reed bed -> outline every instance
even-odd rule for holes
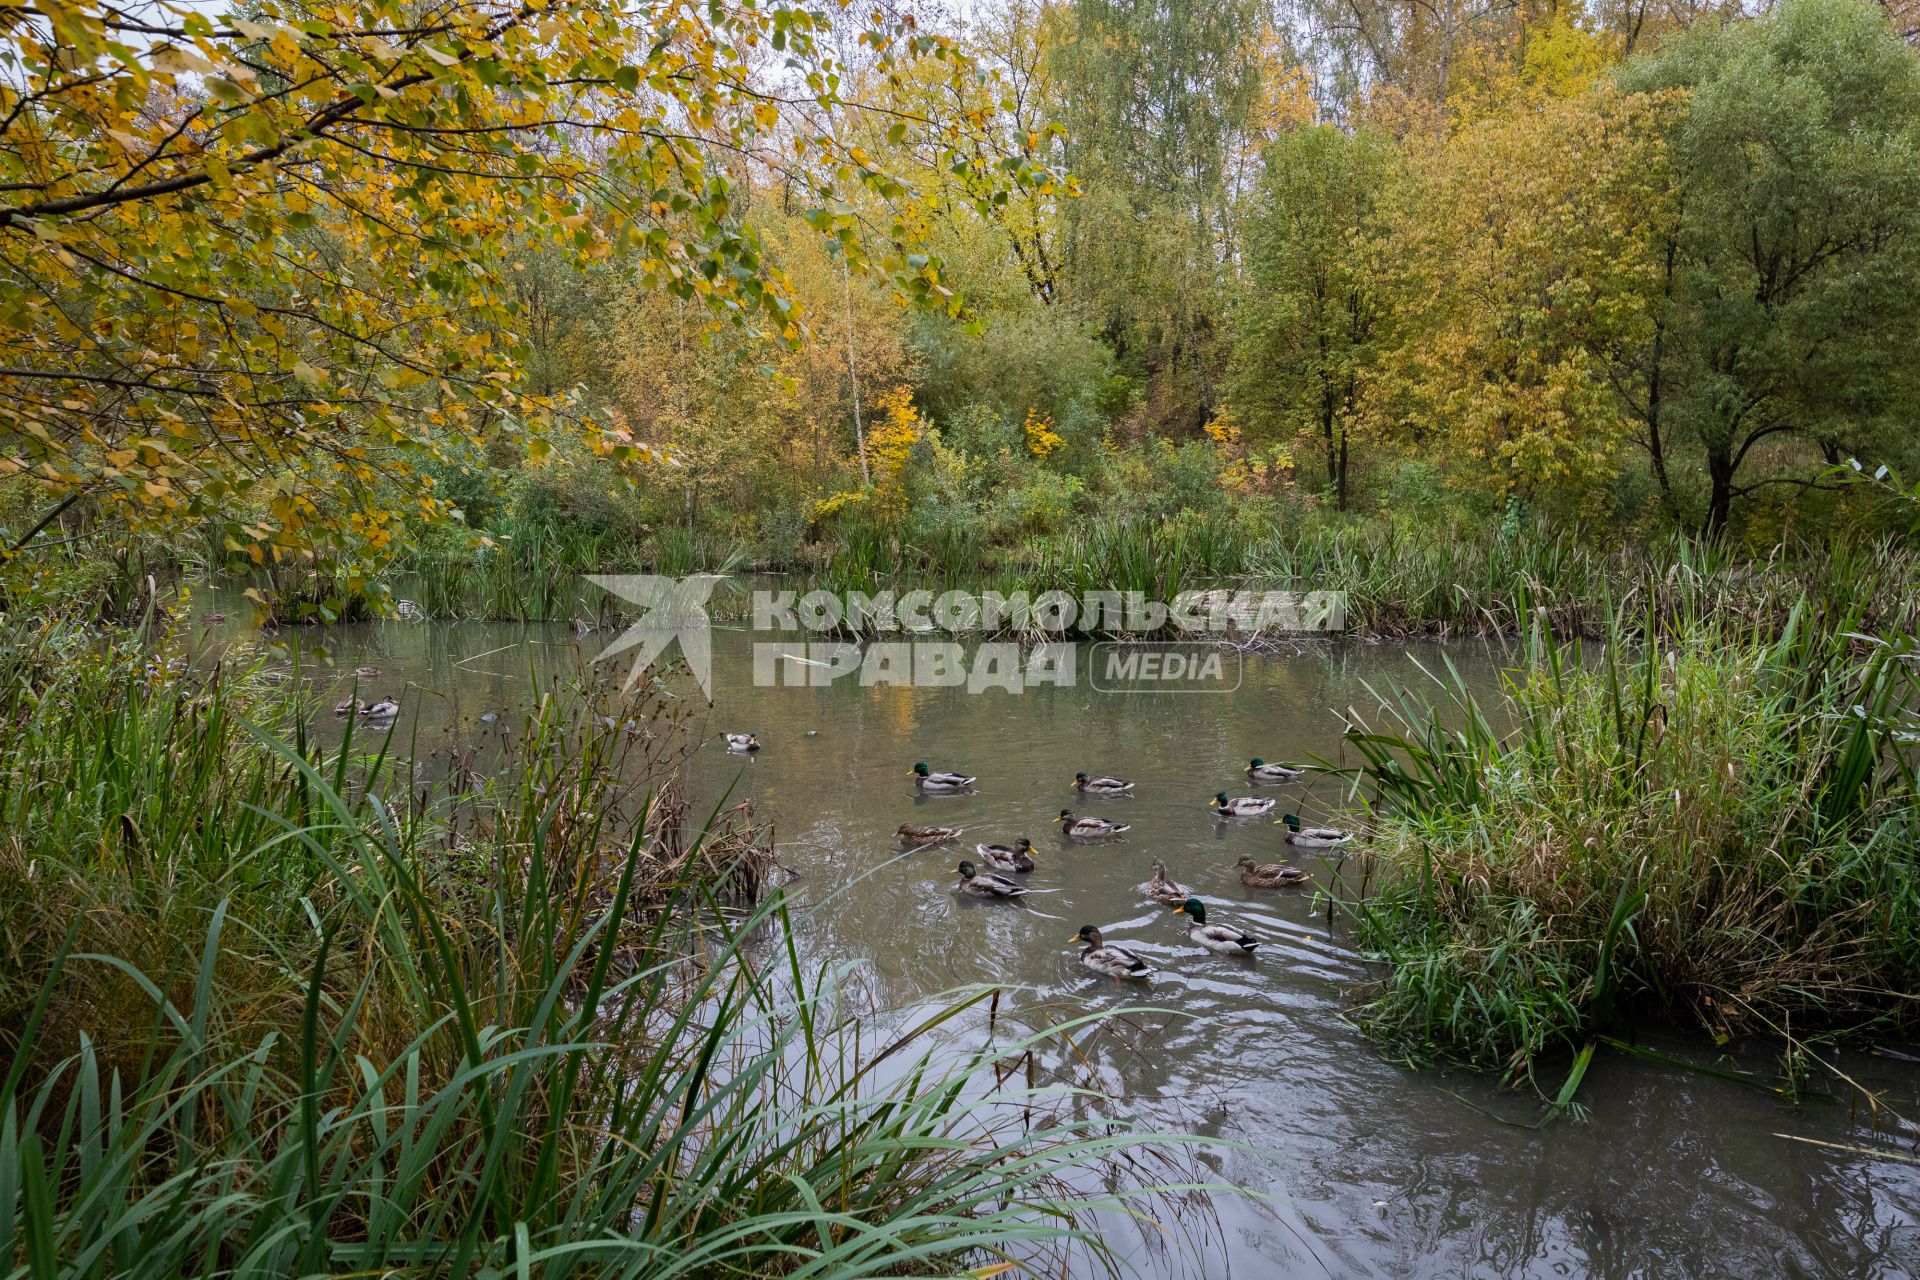
[[[1092,1222],[1103,1209],[1138,1212],[1141,1188],[1106,1190],[1105,1163],[1158,1140],[1096,1116],[1096,1099],[1024,1085],[999,1068],[1046,1037],[981,1031],[983,992],[960,992],[883,1025],[840,1000],[837,970],[806,968],[789,942],[784,898],[763,892],[771,861],[765,832],[737,805],[721,823],[699,823],[652,769],[660,733],[633,732],[588,690],[551,690],[527,715],[513,759],[490,771],[463,755],[430,787],[392,760],[404,728],[321,750],[305,732],[302,686],[247,672],[184,669],[114,636],[75,629],[0,630],[0,1044],[0,1256],[11,1273],[38,1276],[373,1274],[696,1277],[950,1274],[1012,1262],[1098,1274],[1118,1265]]]
[[[1702,583],[1649,582],[1634,594],[1639,616],[1617,613],[1597,654],[1538,625],[1495,706],[1477,699],[1454,672],[1437,673],[1430,689],[1377,690],[1378,708],[1352,714],[1348,740],[1364,762],[1358,779],[1373,804],[1374,857],[1386,862],[1385,888],[1351,905],[1363,940],[1389,967],[1360,1014],[1367,1027],[1411,1058],[1454,1060],[1531,1079],[1537,1064],[1648,1020],[1699,1026],[1717,1041],[1752,1032],[1798,1037],[1862,1031],[1911,1032],[1920,1022],[1920,650],[1911,631],[1875,634],[1867,622],[1873,590],[1843,578],[1789,604],[1761,594],[1723,606]]]
[[[1095,516],[1066,532],[996,546],[959,534],[933,545],[902,544],[868,528],[845,529],[786,564],[758,562],[745,547],[717,543],[682,529],[648,531],[529,517],[484,538],[420,538],[371,579],[309,563],[249,576],[258,610],[276,621],[331,623],[404,607],[410,616],[607,625],[620,621],[620,601],[584,580],[594,573],[739,574],[751,566],[783,576],[782,587],[835,594],[952,590],[1017,594],[1121,592],[1164,603],[1186,592],[1230,589],[1343,592],[1348,630],[1374,636],[1519,636],[1542,615],[1556,636],[1601,639],[1622,615],[1634,629],[1649,610],[1665,620],[1687,601],[1710,595],[1727,611],[1778,627],[1799,597],[1841,582],[1864,594],[1863,625],[1878,632],[1909,632],[1920,625],[1920,550],[1897,540],[1784,543],[1760,558],[1727,543],[1670,534],[1630,545],[1611,531],[1540,525],[1426,528],[1369,518],[1199,519],[1185,513],[1166,519],[1120,514]],[[0,604],[14,613],[128,621],[165,606],[170,582],[183,571],[217,577],[223,560],[203,548],[178,555],[161,546],[139,542],[112,559],[99,560],[80,547],[59,547],[11,567],[0,587]],[[1112,628],[1074,627],[1073,636],[1112,638]]]
[[[746,559],[740,550],[720,547],[678,529],[649,537],[597,528],[530,522],[516,525],[514,531],[455,546],[438,545],[411,550],[394,564],[390,579],[392,591],[413,601],[423,616],[536,622],[594,620],[614,603],[606,594],[583,581],[586,574],[652,573],[678,577],[700,572],[733,573]]]
[[[1778,630],[1801,597],[1851,591],[1862,601],[1861,626],[1881,632],[1910,632],[1920,625],[1920,551],[1893,541],[1782,546],[1761,560],[1721,543],[1674,535],[1631,549],[1612,538],[1541,528],[1514,533],[1409,532],[1381,522],[1284,526],[1255,538],[1233,524],[1117,517],[1098,518],[1067,534],[1035,539],[968,567],[935,566],[873,537],[856,538],[815,570],[791,578],[791,587],[834,594],[955,590],[1032,598],[1057,590],[1081,600],[1100,592],[1134,593],[1144,600],[1170,602],[1183,593],[1228,589],[1344,592],[1348,630],[1375,636],[1519,636],[1538,620],[1560,638],[1605,639],[1618,622],[1634,635],[1646,620],[1665,627],[1701,601],[1763,629]],[[1114,633],[1075,625],[1070,634],[1103,639]]]

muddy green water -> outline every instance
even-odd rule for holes
[[[1338,756],[1336,707],[1368,705],[1366,686],[1412,681],[1449,658],[1484,689],[1497,679],[1500,656],[1479,647],[1340,642],[1247,659],[1235,693],[1102,692],[1079,685],[972,694],[958,688],[756,687],[747,633],[724,629],[714,635],[714,705],[698,732],[756,731],[765,750],[743,759],[711,736],[689,761],[698,792],[752,796],[796,882],[798,938],[810,958],[848,961],[861,997],[886,1010],[967,983],[1017,987],[1004,1015],[1034,1022],[1144,1002],[1171,1012],[1136,1014],[1046,1066],[1064,1080],[1105,1090],[1114,1110],[1157,1127],[1229,1138],[1259,1151],[1210,1158],[1212,1175],[1274,1196],[1273,1206],[1229,1195],[1188,1216],[1188,1243],[1172,1249],[1113,1228],[1144,1275],[1185,1276],[1906,1276],[1920,1271],[1920,1169],[1857,1148],[1915,1149],[1914,1133],[1883,1112],[1877,1123],[1851,1090],[1795,1104],[1687,1071],[1612,1054],[1597,1060],[1579,1097],[1587,1115],[1537,1131],[1495,1119],[1534,1120],[1537,1103],[1475,1077],[1412,1071],[1385,1060],[1341,1016],[1369,968],[1314,891],[1254,892],[1237,883],[1233,860],[1287,856],[1268,820],[1217,822],[1206,805],[1215,790],[1246,795],[1245,760]],[[480,743],[494,728],[479,717],[523,705],[540,672],[573,670],[607,641],[557,627],[387,622],[293,636],[324,706],[344,695],[359,664],[383,669],[369,692],[399,694],[407,709],[398,737],[427,749]],[[955,849],[899,856],[892,833],[901,822],[965,826],[967,843],[1031,836],[1040,862],[1024,903],[978,902],[953,893]],[[1139,890],[1155,855],[1226,919],[1267,940],[1256,960],[1202,953]],[[1145,991],[1088,973],[1067,938],[1085,921],[1144,953],[1158,969]],[[1836,1061],[1899,1115],[1920,1116],[1920,1065],[1849,1049]],[[1052,818],[1063,805],[1132,824],[1123,841],[1066,847]],[[907,777],[916,760],[979,776],[971,795],[921,796]],[[1340,804],[1333,782],[1259,788],[1312,820]],[[1692,1040],[1651,1036],[1646,1044],[1700,1062],[1765,1068],[1765,1046],[1720,1059]],[[1068,785],[1077,769],[1137,780],[1132,798],[1083,800]],[[256,644],[235,621],[199,627],[209,645]],[[1298,855],[1321,886],[1356,869]]]

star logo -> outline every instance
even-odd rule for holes
[[[587,575],[590,582],[642,610],[639,618],[595,658],[596,663],[635,648],[634,662],[623,687],[629,691],[672,641],[678,639],[683,657],[704,695],[711,696],[711,623],[705,607],[714,587],[726,575],[702,574],[679,578],[652,575]]]

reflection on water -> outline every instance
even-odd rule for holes
[[[970,982],[1014,985],[1034,1021],[1124,1005],[1158,1006],[1078,1042],[1074,1056],[1049,1064],[1065,1080],[1102,1087],[1123,1110],[1159,1127],[1230,1138],[1261,1150],[1220,1159],[1220,1176],[1285,1198],[1284,1213],[1228,1201],[1196,1257],[1140,1256],[1147,1274],[1211,1276],[1903,1276],[1920,1262],[1920,1169],[1841,1148],[1901,1141],[1872,1129],[1851,1095],[1793,1105],[1733,1084],[1616,1054],[1598,1059],[1580,1096],[1588,1118],[1536,1131],[1495,1117],[1532,1121],[1539,1109],[1476,1078],[1409,1071],[1384,1060],[1340,1015],[1367,970],[1315,891],[1249,891],[1232,868],[1239,855],[1304,863],[1322,887],[1355,865],[1288,850],[1268,819],[1217,821],[1207,804],[1215,790],[1247,795],[1246,760],[1340,759],[1338,707],[1368,704],[1366,687],[1421,681],[1448,656],[1483,689],[1497,679],[1496,658],[1476,648],[1342,643],[1247,659],[1236,693],[1099,692],[1081,685],[968,694],[964,688],[754,687],[747,634],[722,630],[714,636],[715,700],[692,764],[695,785],[713,799],[733,787],[776,824],[782,862],[800,873],[801,939],[813,957],[857,960],[859,982],[887,1006]],[[385,623],[328,632],[332,664],[317,681],[325,707],[346,694],[356,665],[383,669],[363,695],[399,694],[407,708],[397,740],[466,747],[499,730],[485,715],[519,706],[552,675],[576,672],[606,639],[533,626]],[[1215,956],[1188,943],[1179,920],[1139,893],[1154,856],[1209,903],[1211,917],[1241,925],[1266,941],[1255,959]],[[1021,902],[978,902],[952,892],[962,848],[1027,835],[1036,845],[1035,893]],[[1141,952],[1158,970],[1144,990],[1084,970],[1069,939],[1082,922]],[[1888,1058],[1846,1054],[1840,1065],[1902,1115],[1920,1114],[1920,1069]],[[1260,789],[1311,823],[1338,813],[1341,783],[1324,777]],[[1054,816],[1064,807],[1132,824],[1125,838],[1102,844],[1066,844]],[[964,845],[900,856],[892,834],[902,822],[966,827]],[[908,777],[915,761],[979,776],[970,795],[922,796]],[[1132,796],[1082,798],[1069,785],[1079,769],[1137,780]],[[766,749],[751,758],[725,752],[718,733],[755,731]],[[1661,1046],[1698,1057],[1696,1044]]]

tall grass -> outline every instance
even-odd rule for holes
[[[180,672],[97,633],[1,631],[0,878],[4,972],[0,977],[0,1257],[16,1275],[365,1274],[688,1277],[950,1274],[1007,1259],[1110,1270],[1115,1262],[1089,1215],[1131,1198],[1102,1190],[1098,1165],[1144,1140],[1125,1126],[1074,1118],[1050,1093],[1003,1084],[998,1066],[1036,1038],[982,1031],[978,992],[958,994],[882,1026],[838,999],[834,970],[803,967],[778,896],[747,906],[738,869],[763,853],[753,838],[669,832],[662,794],[624,754],[636,739],[569,697],[548,696],[528,718],[521,754],[495,775],[457,768],[428,796],[386,765],[386,739],[322,750],[301,735],[299,694],[229,672]]]
[[[1840,584],[1787,606],[1782,617],[1717,608],[1711,591],[1664,593],[1658,582],[1637,593],[1640,615],[1617,614],[1599,654],[1558,642],[1540,625],[1497,706],[1484,706],[1450,670],[1429,691],[1384,691],[1372,725],[1357,718],[1349,734],[1375,805],[1374,839],[1391,872],[1385,890],[1354,906],[1363,938],[1391,967],[1363,1014],[1371,1029],[1415,1057],[1445,1057],[1528,1077],[1538,1061],[1644,1018],[1696,1024],[1720,1040],[1744,1032],[1917,1025],[1920,961],[1920,651],[1911,632],[1875,637],[1862,630],[1868,593]]]
[[[1250,518],[1249,513],[1155,517],[1124,511],[1093,516],[1062,532],[992,545],[975,525],[957,524],[914,544],[864,524],[842,527],[791,564],[774,564],[798,587],[836,594],[957,590],[1013,594],[1123,592],[1166,603],[1184,592],[1228,588],[1342,592],[1349,628],[1374,635],[1519,635],[1542,613],[1558,635],[1601,638],[1621,610],[1638,620],[1649,604],[1665,618],[1684,600],[1711,593],[1729,610],[1778,625],[1797,597],[1845,581],[1868,594],[1863,624],[1885,632],[1920,627],[1920,550],[1892,541],[1790,543],[1758,558],[1728,544],[1669,534],[1629,545],[1611,530],[1525,525],[1515,529],[1412,526],[1378,518]],[[267,614],[283,621],[341,622],[408,600],[424,617],[612,622],[619,602],[583,581],[589,573],[738,573],[751,562],[747,549],[678,527],[653,530],[538,511],[505,515],[485,537],[421,533],[377,575],[302,562],[248,577]],[[223,554],[137,541],[112,558],[80,544],[55,547],[8,563],[0,577],[0,604],[21,612],[132,620],[166,594],[167,576],[185,567],[208,572],[224,563]]]
[[[698,540],[684,530],[670,530],[646,544],[605,531],[528,523],[516,533],[460,545],[410,552],[397,563],[389,585],[394,593],[414,601],[428,617],[540,622],[596,618],[610,598],[584,581],[587,574],[652,572],[677,577],[699,572],[731,573],[744,561],[743,553]]]
[[[1777,630],[1802,596],[1851,592],[1862,601],[1860,625],[1880,631],[1909,632],[1920,626],[1920,551],[1891,541],[1783,546],[1758,560],[1725,544],[1671,535],[1634,548],[1588,531],[1532,528],[1514,534],[1402,529],[1384,522],[1282,524],[1255,537],[1237,521],[1114,515],[1094,519],[1067,533],[1035,538],[966,567],[923,557],[916,548],[894,546],[870,530],[855,531],[824,565],[798,576],[794,587],[834,594],[954,590],[1028,598],[1059,590],[1083,601],[1098,592],[1135,593],[1146,601],[1171,602],[1184,593],[1224,589],[1343,592],[1348,629],[1373,635],[1518,636],[1538,619],[1558,636],[1603,639],[1619,620],[1634,635],[1648,618],[1663,627],[1703,600],[1758,627]]]

